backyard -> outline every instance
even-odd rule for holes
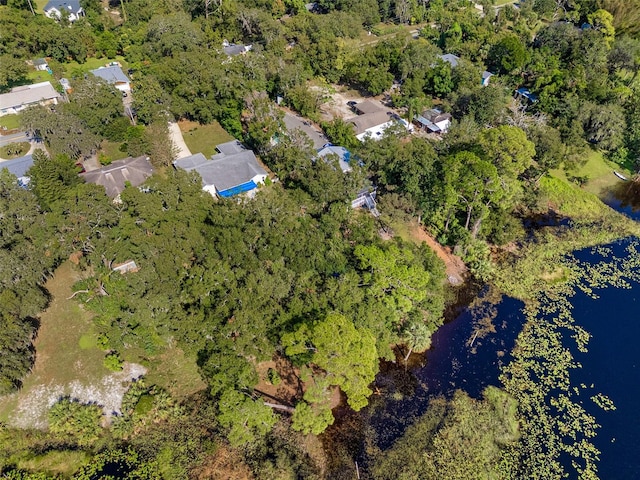
[[[209,157],[217,153],[216,149],[216,145],[224,143],[233,140],[233,137],[230,135],[216,122],[204,125],[196,122],[185,120],[181,120],[178,124],[184,140],[192,154],[200,152],[206,156],[204,157]]]

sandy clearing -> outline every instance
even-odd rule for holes
[[[9,420],[9,426],[20,428],[47,428],[47,411],[61,396],[69,396],[84,403],[94,403],[102,407],[107,423],[113,414],[119,414],[123,396],[131,381],[138,378],[146,373],[146,369],[142,366],[137,364],[125,363],[122,372],[115,372],[105,376],[96,384],[85,384],[75,380],[65,385],[56,384],[40,385],[32,389],[29,394],[21,398],[13,416]]]

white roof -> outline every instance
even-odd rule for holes
[[[44,100],[48,100],[59,97],[58,93],[54,88],[49,81],[23,86],[13,88],[9,93],[1,94],[0,97],[0,110],[34,104]]]

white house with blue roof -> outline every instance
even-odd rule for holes
[[[218,153],[208,159],[201,153],[194,154],[174,161],[173,166],[188,171],[195,171],[199,173],[202,179],[203,189],[212,195],[226,198],[243,193],[253,195],[260,184],[264,183],[268,175],[264,168],[259,164],[253,151],[245,148],[237,139],[217,146]]]
[[[350,172],[352,167],[348,164],[351,158],[351,154],[349,150],[344,147],[330,144],[325,144],[323,147],[317,150],[318,157],[328,159],[333,156],[338,159],[339,166],[344,173]]]

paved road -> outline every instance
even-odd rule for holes
[[[178,149],[178,152],[176,158],[177,159],[183,158],[192,155],[192,154],[188,147],[184,141],[182,134],[177,123],[173,122],[169,122],[169,132],[171,139],[174,143]]]
[[[313,142],[314,148],[320,148],[329,141],[325,135],[318,129],[314,128],[312,124],[303,118],[290,113],[286,112],[284,118],[284,122],[287,130],[292,131],[296,129],[302,130]]]
[[[25,132],[20,132],[8,135],[0,135],[0,147],[13,143],[28,141],[32,140],[26,136]]]

